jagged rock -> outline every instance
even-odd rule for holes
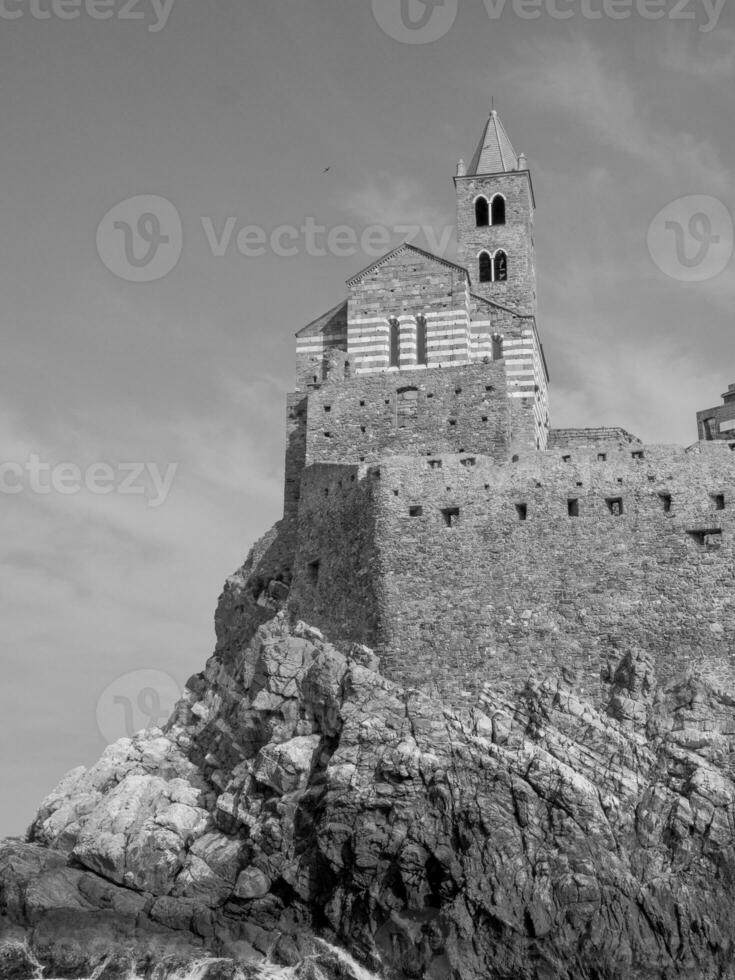
[[[9,940],[5,942],[0,942],[0,976],[5,980],[27,980],[41,975],[41,966],[28,948],[25,942]]]
[[[342,654],[306,623],[291,624],[283,611],[265,622],[248,574],[230,579],[218,612],[218,650],[188,688],[167,727],[118,741],[92,768],[72,771],[40,806],[27,840],[0,845],[0,976],[28,967],[23,957],[36,956],[48,975],[116,978],[127,970],[182,970],[194,960],[202,977],[258,976],[257,959],[270,954],[302,978],[366,976],[349,952],[388,980],[410,977],[583,980],[713,980],[731,975],[735,929],[735,698],[692,675],[657,679],[647,653],[634,649],[610,664],[607,707],[586,702],[570,676],[533,678],[512,698],[488,685],[478,705],[465,717],[418,691],[407,692],[381,675],[371,650],[352,646]]]

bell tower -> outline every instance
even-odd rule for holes
[[[497,113],[493,108],[484,128],[481,138],[468,167],[460,160],[455,178],[459,263],[467,268],[470,274],[473,293],[526,315],[536,315],[537,307],[534,243],[534,218],[535,204],[530,172],[524,154],[517,155]]]

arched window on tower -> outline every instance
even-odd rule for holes
[[[492,225],[502,225],[506,223],[506,204],[505,199],[500,193],[493,198],[491,206],[491,221]]]
[[[479,260],[479,280],[481,283],[490,282],[493,280],[493,261],[488,252],[484,251],[480,253]]]
[[[416,338],[417,360],[417,365],[426,365],[428,362],[428,349],[427,322],[425,316],[421,315],[416,318]]]
[[[493,261],[493,280],[497,282],[506,282],[508,277],[507,258],[507,254],[501,250],[495,254]]]
[[[389,321],[389,367],[398,367],[400,356],[400,326],[397,318],[391,317]]]
[[[490,223],[490,210],[488,202],[486,198],[481,196],[475,202],[475,209],[476,227],[487,227]]]

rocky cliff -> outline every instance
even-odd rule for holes
[[[571,675],[529,679],[511,700],[495,694],[491,678],[475,709],[461,716],[420,692],[401,688],[381,675],[376,657],[364,646],[336,650],[316,629],[288,620],[285,586],[264,573],[271,536],[227,584],[217,612],[218,647],[202,673],[194,676],[167,727],[118,742],[90,769],[73,770],[43,803],[25,841],[9,840],[0,847],[0,976],[9,980],[38,976],[117,978],[133,975],[162,978],[197,960],[201,979],[264,975],[262,961],[284,964],[292,978],[412,978],[459,980],[598,980],[689,977],[701,980],[735,976],[735,773],[735,697],[687,677],[656,677],[645,651],[631,650],[609,672],[604,710],[579,700]]]

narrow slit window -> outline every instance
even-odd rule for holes
[[[400,328],[399,321],[394,317],[389,320],[389,367],[398,367],[400,358]]]
[[[416,336],[417,352],[417,365],[426,365],[428,362],[428,345],[427,322],[425,316],[418,316],[416,322],[417,338]]]
[[[494,257],[493,262],[493,274],[494,281],[499,282],[507,281],[508,277],[508,262],[506,253],[503,251],[498,251]]]
[[[520,521],[527,521],[527,504],[523,503],[515,505],[517,516]]]
[[[497,195],[492,199],[491,212],[492,225],[504,225],[506,222],[506,203],[505,198],[501,195]]]
[[[568,516],[573,517],[579,517],[579,500],[576,498],[571,498],[567,500]]]
[[[666,513],[671,513],[672,509],[672,494],[661,493],[663,494],[659,494],[659,498],[662,504],[663,510]]]
[[[479,197],[475,203],[475,218],[477,227],[487,227],[490,223],[490,209],[488,201],[485,197]]]
[[[307,564],[307,579],[310,584],[314,586],[318,584],[319,578],[320,563],[319,560],[313,560]]]
[[[725,509],[725,498],[724,494],[712,494],[711,497],[714,509],[718,511],[721,511]]]
[[[489,253],[485,251],[482,251],[479,257],[479,281],[482,283],[491,282],[493,279],[493,261]]]

